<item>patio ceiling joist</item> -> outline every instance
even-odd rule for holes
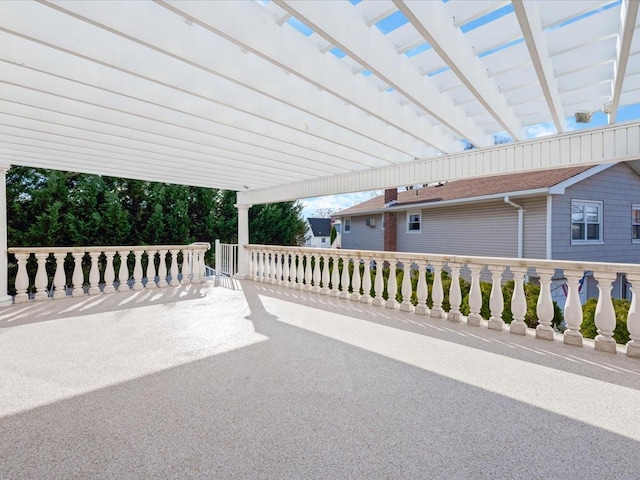
[[[615,123],[618,109],[630,51],[638,17],[639,2],[631,0],[623,0],[621,4],[621,30],[617,44],[617,49],[615,65],[614,79],[612,83],[613,90],[609,117],[609,124]]]
[[[362,77],[357,76],[334,56],[324,54],[312,44],[300,41],[300,32],[279,25],[263,7],[252,2],[242,6],[247,9],[246,15],[238,15],[237,3],[231,2],[171,1],[158,0],[159,4],[235,44],[242,49],[265,61],[260,64],[261,70],[253,75],[259,84],[269,80],[269,75],[274,75],[274,85],[289,88],[295,83],[296,96],[293,102],[299,108],[313,102],[313,111],[322,112],[335,121],[351,118],[358,127],[352,127],[354,131],[365,128],[370,137],[374,131],[375,141],[384,142],[410,154],[413,158],[428,154],[436,154],[434,150],[428,151],[425,147],[429,145],[442,152],[460,151],[461,145],[454,138],[429,122],[427,118],[419,116],[409,108],[399,110],[392,99],[382,97],[376,87]],[[414,143],[421,151],[416,150],[406,151]],[[393,140],[385,140],[393,135]]]
[[[443,3],[439,2],[426,2],[418,0],[394,0],[394,3],[409,20],[414,27],[445,62],[468,89],[514,140],[521,140],[525,138],[524,131],[520,122],[504,96],[499,92],[495,81],[489,77],[488,73],[460,30],[454,26],[453,21],[449,16]]]
[[[364,19],[353,10],[347,2],[336,2],[331,11],[323,7],[323,2],[315,0],[300,2],[284,0],[273,0],[276,4],[302,21],[329,42],[339,48],[365,68],[371,71],[414,104],[435,118],[458,135],[479,147],[489,146],[494,142],[466,113],[463,109],[457,106],[448,95],[441,93],[428,77],[423,76],[418,68],[405,57],[399,56],[396,49],[386,41],[385,36],[377,29],[368,27]]]
[[[552,62],[549,56],[537,3],[520,0],[513,0],[513,6],[529,52],[540,85],[544,93],[548,108],[558,133],[566,132],[567,127],[565,116],[554,75]]]

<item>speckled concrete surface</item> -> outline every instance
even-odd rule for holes
[[[640,361],[571,346],[449,322],[246,281],[232,289],[210,286],[157,290],[16,306],[0,311],[0,479],[184,479],[195,478],[236,479],[401,479],[405,478],[488,479],[640,479]]]

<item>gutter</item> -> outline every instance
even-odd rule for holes
[[[518,209],[518,231],[517,235],[518,247],[518,258],[523,258],[524,234],[524,209],[522,206],[511,201],[509,196],[504,196],[504,202],[509,205],[513,207]]]

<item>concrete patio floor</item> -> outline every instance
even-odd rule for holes
[[[210,284],[25,304],[0,310],[0,479],[227,479],[240,478],[255,479],[485,479],[636,479],[640,478],[640,361],[625,357],[514,335],[248,281],[230,283],[225,288]]]

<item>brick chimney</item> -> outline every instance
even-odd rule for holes
[[[397,231],[396,212],[383,212],[384,222],[384,251],[397,251]],[[384,202],[386,207],[391,202],[397,201],[398,195],[397,188],[386,189],[384,193]]]

